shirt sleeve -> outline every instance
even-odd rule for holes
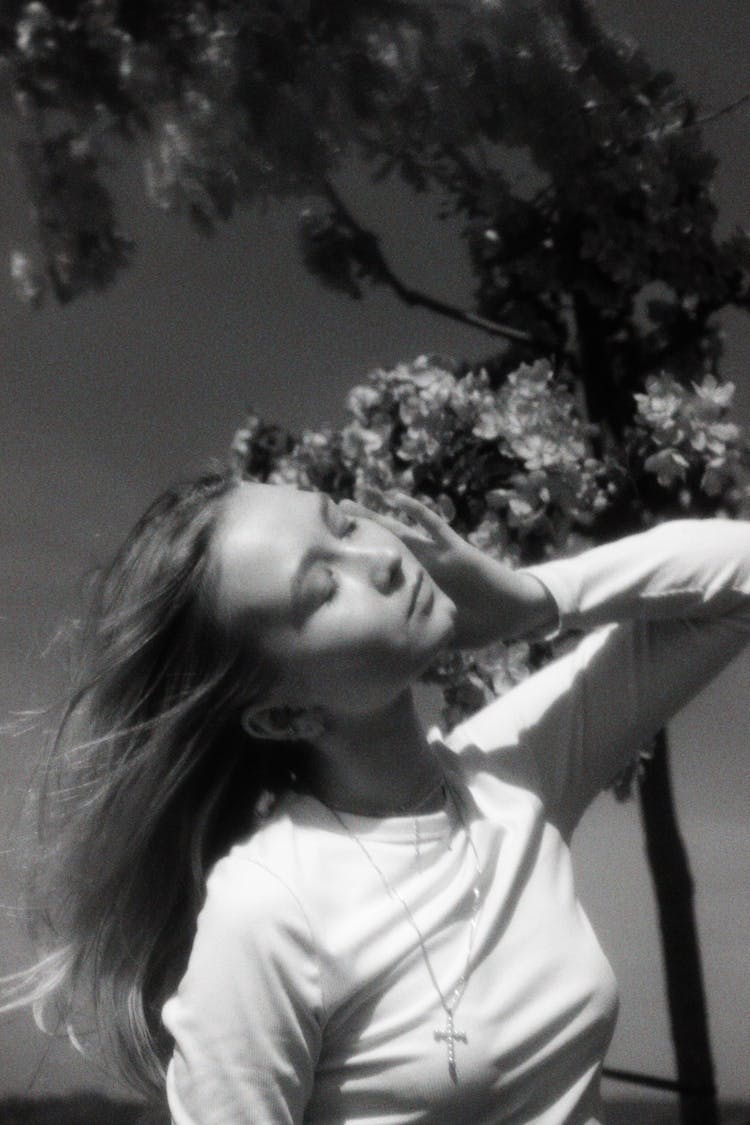
[[[527,568],[545,585],[557,604],[562,629],[593,630],[573,650],[544,668],[458,727],[448,741],[456,751],[470,744],[496,757],[498,770],[504,757],[526,759],[528,776],[546,805],[548,815],[568,837],[588,803],[613,779],[643,745],[750,641],[750,522],[715,519],[673,521],[570,558]]]
[[[208,880],[206,901],[200,916],[187,970],[175,995],[165,1003],[161,1018],[176,1042],[167,1073],[167,1094],[173,1125],[291,1125],[301,1122],[310,1093],[321,1040],[322,1003],[314,942],[301,905],[286,884],[265,867],[249,859],[228,857],[217,864]]]

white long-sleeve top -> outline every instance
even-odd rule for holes
[[[166,1085],[174,1125],[390,1125],[418,1122],[434,1125],[593,1125],[601,1120],[598,1077],[616,1016],[616,982],[575,894],[568,839],[585,807],[644,743],[750,640],[750,525],[742,521],[676,521],[571,558],[530,568],[556,599],[562,626],[592,631],[577,647],[433,743],[448,780],[449,799],[438,813],[382,819],[332,813],[313,797],[289,793],[266,823],[213,867],[186,975],[163,1009],[164,1023],[176,1040]],[[409,906],[443,997],[448,997],[464,970],[478,858],[482,901],[472,948],[469,981],[455,1012],[455,1074],[448,1071],[446,1043],[434,1035],[446,1029],[446,1017],[415,932],[402,903],[384,887],[383,878]]]

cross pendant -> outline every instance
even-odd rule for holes
[[[434,1037],[436,1041],[445,1041],[447,1048],[448,1067],[451,1078],[454,1084],[457,1080],[455,1054],[455,1042],[460,1041],[467,1044],[467,1036],[465,1032],[456,1031],[454,1025],[453,1011],[446,1011],[446,1027],[444,1031],[437,1029],[434,1032]]]

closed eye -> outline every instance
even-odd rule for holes
[[[326,604],[332,601],[339,589],[339,582],[333,570],[327,567],[324,572],[327,581],[320,596],[319,604]],[[349,518],[343,525],[339,525],[336,530],[337,537],[342,539],[350,537],[357,529],[359,522],[356,518]]]
[[[318,552],[316,548],[308,552],[299,567],[292,584],[292,599],[293,613],[296,621],[300,626],[309,613],[333,600],[339,589],[339,581],[333,569],[329,567],[314,566]],[[361,521],[353,517],[347,518],[325,493],[319,493],[320,517],[334,538],[340,539],[349,538],[357,531]]]

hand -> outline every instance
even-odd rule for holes
[[[384,526],[399,538],[457,607],[454,644],[461,648],[479,648],[497,641],[522,637],[553,626],[558,618],[556,606],[542,583],[530,575],[515,571],[487,555],[466,541],[451,528],[445,520],[414,498],[400,492],[384,494],[386,502],[397,508],[415,523],[409,524],[394,516],[378,513],[350,500],[342,500],[339,506],[348,513],[370,519]]]

